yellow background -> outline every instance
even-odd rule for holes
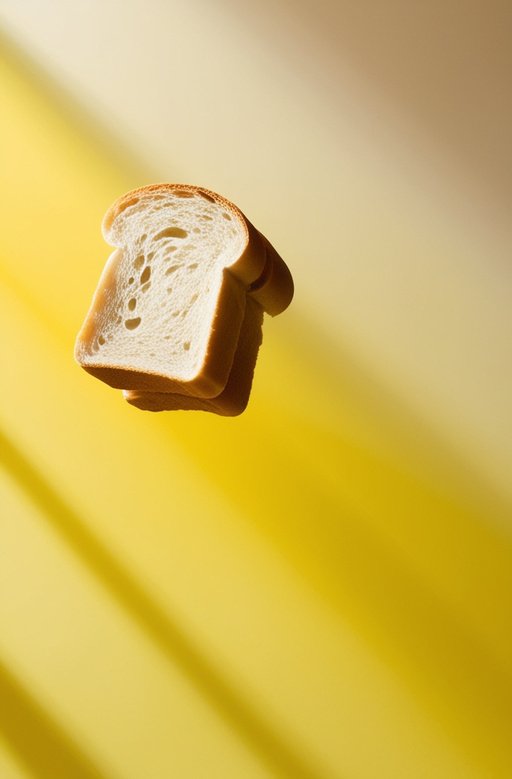
[[[484,137],[478,126],[461,138],[455,154],[443,101],[432,111],[391,76],[402,63],[411,63],[410,49],[399,49],[397,64],[386,49],[380,53],[390,70],[365,82],[351,81],[336,58],[332,31],[306,4],[234,11],[229,4],[154,4],[150,37],[147,16],[138,2],[127,4],[124,33],[103,47],[100,31],[90,52],[90,75],[82,57],[85,44],[76,38],[76,55],[65,70],[66,47],[83,25],[85,41],[100,18],[77,2],[73,23],[65,16],[37,40],[22,11],[8,8],[6,27],[31,50],[24,56],[7,35],[0,54],[0,775],[2,779],[191,779],[271,776],[323,779],[510,777],[512,774],[512,539],[510,534],[510,272],[504,260],[510,247],[500,205],[506,201],[499,166],[483,153],[469,165],[471,146]],[[264,325],[264,339],[248,411],[235,420],[199,413],[144,414],[126,405],[118,393],[83,373],[72,360],[74,339],[109,249],[103,244],[98,225],[108,205],[121,193],[144,182],[177,178],[217,189],[234,200],[276,245],[296,276],[297,294],[290,311]],[[130,98],[144,85],[155,105],[173,106],[152,117],[153,125],[130,125]],[[167,30],[179,79],[169,88],[172,70],[151,81],[148,65]],[[471,50],[472,25],[453,29],[452,50],[474,65],[483,53]],[[114,74],[126,92],[112,98],[126,111],[115,128],[116,113],[101,102],[100,85]],[[219,59],[231,98],[218,101],[198,84],[218,78]],[[444,140],[428,160],[419,129],[437,127]],[[342,3],[334,15],[335,22],[370,32]],[[294,43],[314,35],[317,54],[302,64]],[[400,98],[410,115],[400,126],[384,105]],[[140,71],[122,57],[139,42]],[[381,117],[374,134],[366,112],[369,104]],[[498,100],[487,108],[490,125],[500,117]],[[51,34],[61,29],[63,47],[51,51]],[[484,74],[489,88],[499,82],[497,66]],[[44,4],[32,12],[33,24],[44,22]],[[428,73],[419,82],[424,98],[431,92]],[[398,159],[413,166],[406,174],[395,171]],[[106,3],[106,29],[117,4]],[[470,110],[462,98],[453,117]],[[248,42],[261,53],[257,69]],[[484,24],[477,41],[493,37]],[[381,83],[396,87],[393,101]],[[93,62],[105,69],[99,80]]]

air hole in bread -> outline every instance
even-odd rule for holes
[[[140,239],[142,243],[143,242],[145,241],[147,237],[147,233],[143,233],[145,234],[142,234]]]
[[[222,215],[226,220],[231,221],[232,218],[231,215],[226,212],[223,212]]]
[[[145,284],[150,278],[151,274],[151,270],[150,266],[146,266],[142,273],[140,277],[140,282],[141,284]]]
[[[144,255],[138,255],[134,261],[134,267],[137,271],[138,270],[143,266],[145,260]]]
[[[169,267],[166,271],[166,275],[170,275],[175,272],[177,271],[180,266],[181,265],[175,264],[170,266]]]
[[[190,198],[194,197],[194,193],[192,192],[185,191],[181,190],[182,191],[175,191],[175,195],[180,198]]]
[[[151,281],[147,281],[141,288],[141,291],[145,293],[146,292],[147,292],[151,285]]]
[[[197,234],[200,233],[200,228],[196,227],[194,227],[192,231],[192,232]]]
[[[187,237],[188,233],[181,228],[177,227],[170,227],[161,231],[154,236],[154,240],[157,240],[168,237],[169,238],[174,237],[179,238],[183,238]]]
[[[190,301],[190,305],[191,305],[197,300],[199,296],[197,292],[196,294],[193,295]]]
[[[177,311],[172,312],[172,317],[175,318],[179,316],[180,312],[180,310],[175,310]]]
[[[201,197],[212,203],[216,203],[215,202],[214,198],[204,192],[200,192]]]
[[[176,251],[178,247],[174,246],[170,246],[165,249],[165,251],[164,256],[172,253]]]
[[[152,260],[154,256],[154,252],[150,252],[147,256],[147,260],[148,262]]]
[[[183,347],[185,351],[188,351],[190,348],[190,343],[191,342],[187,341],[183,343]]]
[[[198,263],[192,263],[187,266],[189,270],[194,270],[198,268]]]
[[[203,220],[208,221],[212,221],[213,219],[212,217],[206,214],[205,214],[200,217]]]
[[[137,302],[138,301],[134,298],[131,298],[128,302],[128,308],[131,312],[132,311],[135,309]]]
[[[125,320],[125,327],[130,330],[134,330],[135,329],[139,326],[141,322],[141,317],[136,317],[138,318],[129,319]]]
[[[101,334],[98,339],[98,341],[100,345],[104,345],[105,343],[105,339]]]
[[[133,284],[135,279],[134,278],[133,276],[128,279],[128,283],[129,285]]]
[[[174,288],[170,287],[168,288],[167,289],[167,293],[170,294],[172,293],[173,289]]]

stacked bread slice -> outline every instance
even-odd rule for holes
[[[131,191],[116,201],[104,217],[103,228],[105,240],[115,248],[103,271],[90,308],[77,338],[74,356],[85,370],[114,387],[123,389],[126,400],[141,409],[154,410],[199,409],[226,415],[240,414],[247,405],[262,332],[263,311],[275,316],[288,306],[293,296],[293,282],[288,268],[270,244],[251,224],[237,207],[221,196],[200,187],[174,184],[158,184]]]

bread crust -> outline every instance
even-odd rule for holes
[[[294,284],[290,271],[280,256],[265,236],[259,233],[259,237],[265,249],[266,262],[260,276],[249,287],[248,294],[260,304],[266,312],[272,316],[276,316],[287,308],[291,302],[294,294]]]

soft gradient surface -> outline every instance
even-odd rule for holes
[[[473,201],[465,188],[453,206],[461,167],[426,187],[425,169],[437,170],[412,132],[402,135],[407,159],[418,161],[405,175],[395,169],[401,137],[396,120],[385,114],[374,139],[369,131],[370,92],[330,57],[327,29],[300,25],[283,3],[272,13],[220,3],[156,3],[149,15],[141,2],[127,3],[118,37],[117,3],[68,4],[6,4],[5,24],[30,53],[26,59],[6,38],[1,55],[0,407],[0,733],[0,775],[6,779],[33,776],[45,779],[188,779],[282,777],[317,779],[485,779],[512,775],[512,540],[510,530],[509,284],[506,227],[484,204],[498,203],[498,188]],[[232,198],[274,242],[296,275],[297,295],[290,311],[266,323],[251,403],[243,416],[232,421],[201,413],[144,414],[124,404],[121,395],[79,370],[72,359],[73,343],[108,251],[98,230],[104,211],[119,194],[153,178],[186,180],[211,187]],[[294,58],[298,42],[315,41],[322,90],[311,87],[311,65]],[[216,101],[212,88],[222,75],[233,91]],[[137,119],[139,97],[153,113]],[[173,67],[183,75],[169,89]],[[138,69],[127,55],[137,49]]]

